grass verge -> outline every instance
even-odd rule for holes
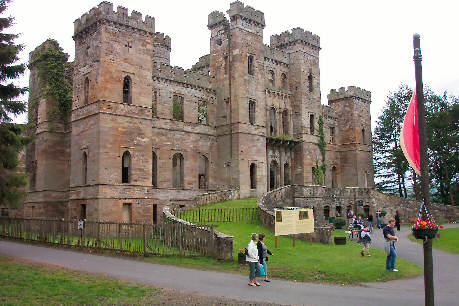
[[[433,246],[434,248],[446,251],[457,254],[459,254],[459,228],[448,228],[444,229],[440,229],[438,233],[442,236],[442,237],[433,239]],[[411,234],[407,237],[412,241],[421,244],[422,240],[417,239]]]

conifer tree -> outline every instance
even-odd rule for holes
[[[4,14],[11,0],[4,0],[0,2],[0,205],[4,205],[12,207],[16,206],[19,202],[24,194],[21,188],[27,184],[27,178],[25,174],[17,173],[18,159],[18,154],[22,149],[30,140],[28,137],[21,136],[25,130],[25,125],[17,124],[12,122],[13,117],[25,112],[26,108],[25,102],[18,99],[26,92],[27,88],[19,87],[15,85],[14,81],[24,73],[25,65],[18,63],[18,53],[22,50],[23,46],[19,44],[15,44],[15,40],[19,36],[16,34],[7,33],[7,29],[13,24],[14,18],[10,16],[6,18]]]

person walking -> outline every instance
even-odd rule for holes
[[[398,210],[396,210],[395,219],[395,224],[398,232],[399,230],[400,232],[400,216]]]
[[[387,271],[398,272],[398,271],[395,267],[395,263],[397,255],[395,246],[395,242],[398,242],[398,237],[394,234],[395,219],[390,219],[388,224],[383,230],[383,235],[385,239],[385,250],[387,255],[386,262],[386,269]]]
[[[268,278],[267,271],[267,266],[266,261],[268,261],[268,257],[267,256],[268,254],[272,256],[274,256],[272,252],[269,250],[264,242],[265,234],[263,233],[258,234],[259,238],[257,244],[258,253],[259,261],[260,265],[262,265],[264,269],[265,274],[264,279],[265,282],[271,282]]]
[[[379,208],[376,212],[377,224],[377,228],[380,229],[381,229],[381,211]]]
[[[371,256],[369,252],[369,247],[371,243],[371,239],[369,226],[367,226],[362,230],[361,235],[361,239],[363,247],[363,248],[361,251],[361,255],[364,256],[364,253],[365,251],[367,256]]]
[[[248,285],[251,286],[255,287],[256,286],[260,286],[260,285],[257,280],[257,275],[258,277],[260,273],[259,264],[259,259],[257,246],[258,234],[254,233],[251,236],[251,241],[249,242],[246,254],[246,261],[248,262],[250,271],[249,274],[249,281]]]
[[[373,215],[371,214],[369,214],[368,219],[368,226],[371,234],[372,232],[373,234]]]

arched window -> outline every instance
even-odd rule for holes
[[[336,217],[342,217],[342,207],[340,206],[336,206]]]
[[[89,100],[89,79],[90,78],[86,77],[84,83],[84,104],[87,105]]]
[[[127,75],[124,79],[123,84],[123,103],[131,104],[132,102],[132,82],[130,77],[128,76]]]
[[[330,207],[328,206],[324,206],[323,213],[324,211],[324,220],[328,220],[328,219],[330,215]]]
[[[184,159],[182,154],[181,153],[177,153],[173,155],[172,162],[172,187],[175,188],[183,188],[184,184]]]
[[[250,75],[254,75],[254,57],[251,55],[249,55],[248,58],[248,74]]]
[[[310,114],[310,134],[314,134],[315,130],[314,114]]]
[[[251,163],[250,166],[250,188],[252,189],[256,189],[257,182],[256,181],[256,165],[255,163]]]
[[[282,89],[287,89],[287,77],[285,73],[282,73],[281,76],[281,83]]]
[[[269,70],[269,74],[270,80],[269,80],[272,87],[276,86],[275,85],[275,74],[273,70]]]
[[[198,173],[198,177],[199,189],[208,189],[208,175],[209,169],[208,171],[209,164],[207,156],[201,155],[199,159]]]
[[[270,191],[279,187],[279,182],[278,175],[279,173],[278,168],[278,164],[274,159],[270,164]]]
[[[276,110],[273,106],[270,110],[270,134],[271,136],[275,136],[277,133],[277,123],[276,114]]]
[[[82,161],[82,181],[83,185],[86,185],[87,183],[87,164],[88,160],[87,157],[87,153],[85,152],[83,152]]]
[[[337,170],[336,166],[333,166],[331,170],[332,174],[332,188],[334,188],[338,187],[337,184]]]
[[[157,186],[157,156],[155,152],[152,152],[152,185],[155,189]]]
[[[308,76],[308,88],[310,93],[314,92],[313,91],[313,79],[312,72],[310,72]]]
[[[123,153],[122,160],[122,183],[130,183],[131,179],[131,175],[130,171],[131,167],[131,156],[128,150]]]
[[[285,163],[284,166],[284,185],[289,185],[291,184],[290,173],[290,167],[288,163]]]
[[[288,114],[288,110],[286,109],[284,109],[282,113],[282,129],[283,134],[288,135],[289,135],[289,129]]]

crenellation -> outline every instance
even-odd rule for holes
[[[293,43],[299,41],[320,49],[320,37],[317,35],[309,31],[306,31],[298,26],[290,31],[286,31],[280,34],[270,36],[270,46],[276,48],[281,48],[285,46]]]
[[[238,1],[236,1],[230,4],[230,8],[227,12],[231,19],[235,16],[239,16],[243,18],[251,21],[254,22],[260,26],[263,27],[265,26],[264,13],[249,6],[245,6],[243,2]]]
[[[273,48],[267,45],[265,45],[265,55],[264,53],[265,58],[267,58],[283,63],[287,65],[289,64],[289,55],[285,52],[284,51],[279,49]]]
[[[160,46],[164,47],[168,50],[171,51],[171,38],[167,35],[163,34],[165,33],[156,32],[154,36],[154,45],[156,46]]]
[[[358,98],[366,101],[371,103],[371,92],[360,88],[355,86],[348,86],[347,89],[344,87],[339,88],[339,90],[334,89],[330,90],[330,92],[327,96],[329,102],[332,101],[348,98]]]
[[[209,76],[198,71],[189,70],[185,70],[181,67],[175,66],[174,67],[166,64],[160,63],[155,62],[153,66],[153,77],[163,78],[177,82],[187,85],[202,87],[206,89],[211,89]]]
[[[224,13],[217,11],[212,11],[208,16],[208,28],[210,29],[220,24],[224,24],[228,25],[229,23]]]
[[[142,14],[136,11],[132,11],[130,16],[128,13],[128,9],[118,5],[116,13],[113,10],[113,4],[105,1],[100,3],[97,7],[92,8],[89,12],[84,14],[79,18],[74,21],[74,36],[76,36],[87,28],[100,21],[104,20],[113,22],[150,33],[155,33],[155,21],[153,17],[145,16],[145,20],[142,19]]]

